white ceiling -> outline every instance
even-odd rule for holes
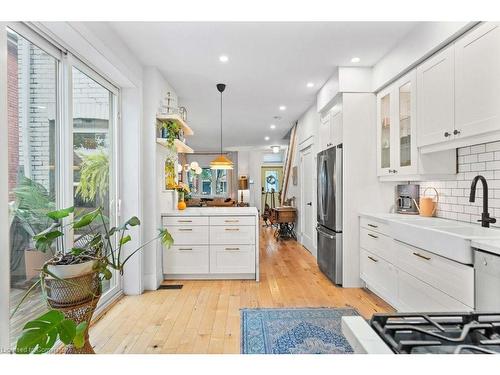
[[[371,66],[381,59],[417,22],[323,22],[311,23],[297,22],[247,23],[211,22],[207,23],[151,22],[110,22],[111,26],[145,66],[157,66],[179,96],[179,103],[187,108],[189,122],[195,133],[189,143],[198,151],[216,150],[219,146],[219,94],[215,87],[217,83],[226,83],[227,87],[224,93],[224,147],[249,146],[258,146],[287,143],[282,140],[293,122],[314,102],[317,92],[333,72],[336,66]],[[362,58],[360,64],[351,64],[350,59],[354,56]],[[219,62],[219,56],[225,54],[230,60],[226,63]],[[312,82],[316,85],[312,88],[306,87],[306,82]],[[286,105],[286,111],[279,111],[279,105]],[[282,120],[274,120],[272,116],[282,116]],[[275,130],[270,129],[271,122],[277,125]],[[270,137],[269,141],[263,140],[266,135]]]

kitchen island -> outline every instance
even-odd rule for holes
[[[257,209],[253,207],[190,207],[182,211],[178,210],[162,213],[162,226],[168,229],[174,240],[174,245],[169,249],[163,247],[162,256],[163,274],[165,279],[252,279],[259,280],[259,218]]]

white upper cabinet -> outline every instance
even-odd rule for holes
[[[342,119],[342,112],[341,110],[337,110],[333,112],[332,113],[330,117],[330,137],[332,145],[334,146],[338,145],[342,143],[343,136]]]
[[[411,71],[377,95],[377,150],[378,176],[388,176],[392,175],[403,176],[412,175],[417,173],[417,157],[418,159],[416,140],[416,71]]]
[[[321,151],[326,149],[332,146],[331,135],[330,118],[330,114],[329,112],[327,113],[321,117],[319,128],[319,150]]]
[[[488,22],[473,30],[455,43],[455,127],[454,132],[457,138],[463,138],[493,131],[500,129],[500,24],[493,22]]]
[[[452,139],[454,127],[454,47],[450,46],[427,60],[417,68],[418,124],[418,147],[445,142]]]

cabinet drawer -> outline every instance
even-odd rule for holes
[[[244,245],[255,244],[255,226],[235,226],[237,225],[230,226],[224,225],[226,226],[210,226],[210,232],[211,244],[220,245],[240,244]]]
[[[360,246],[364,249],[370,252],[383,258],[390,263],[394,263],[394,254],[392,246],[393,242],[393,239],[383,234],[378,233],[361,227],[360,232]]]
[[[360,277],[367,285],[373,291],[392,305],[394,305],[397,297],[397,271],[394,266],[387,262],[383,259],[363,249],[360,249]]]
[[[209,226],[189,226],[175,226],[167,227],[172,236],[174,241],[175,245],[209,245]]]
[[[162,225],[167,227],[174,226],[198,226],[209,225],[209,217],[189,216],[171,216],[169,217],[163,217],[162,221]]]
[[[225,246],[210,246],[210,273],[255,273],[255,245],[227,245]]]
[[[209,246],[179,246],[175,245],[169,249],[163,248],[163,274],[204,274],[209,273]]]
[[[399,270],[398,277],[398,303],[397,307],[399,312],[455,312],[470,311],[474,309],[451,297],[447,294],[435,288],[405,272]]]
[[[394,248],[396,261],[395,265],[402,270],[441,291],[453,298],[470,307],[474,307],[474,271],[472,267],[461,264],[431,253],[394,240]]]
[[[210,217],[210,225],[217,226],[240,225],[256,225],[256,221],[254,216],[213,216],[215,217]]]
[[[368,229],[372,231],[373,231],[384,234],[389,235],[389,228],[388,224],[364,217],[360,217],[360,227]]]

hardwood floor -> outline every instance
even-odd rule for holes
[[[261,279],[259,283],[249,280],[198,281],[167,281],[166,284],[184,284],[181,290],[161,290],[147,292],[139,296],[125,296],[90,328],[90,337],[97,353],[240,353],[240,308],[249,307],[338,307],[349,306],[358,310],[365,318],[369,318],[373,313],[393,311],[391,307],[382,300],[367,290],[350,288],[346,289],[336,287],[319,271],[314,257],[305,249],[295,241],[275,242],[270,228],[262,228],[260,237]]]

